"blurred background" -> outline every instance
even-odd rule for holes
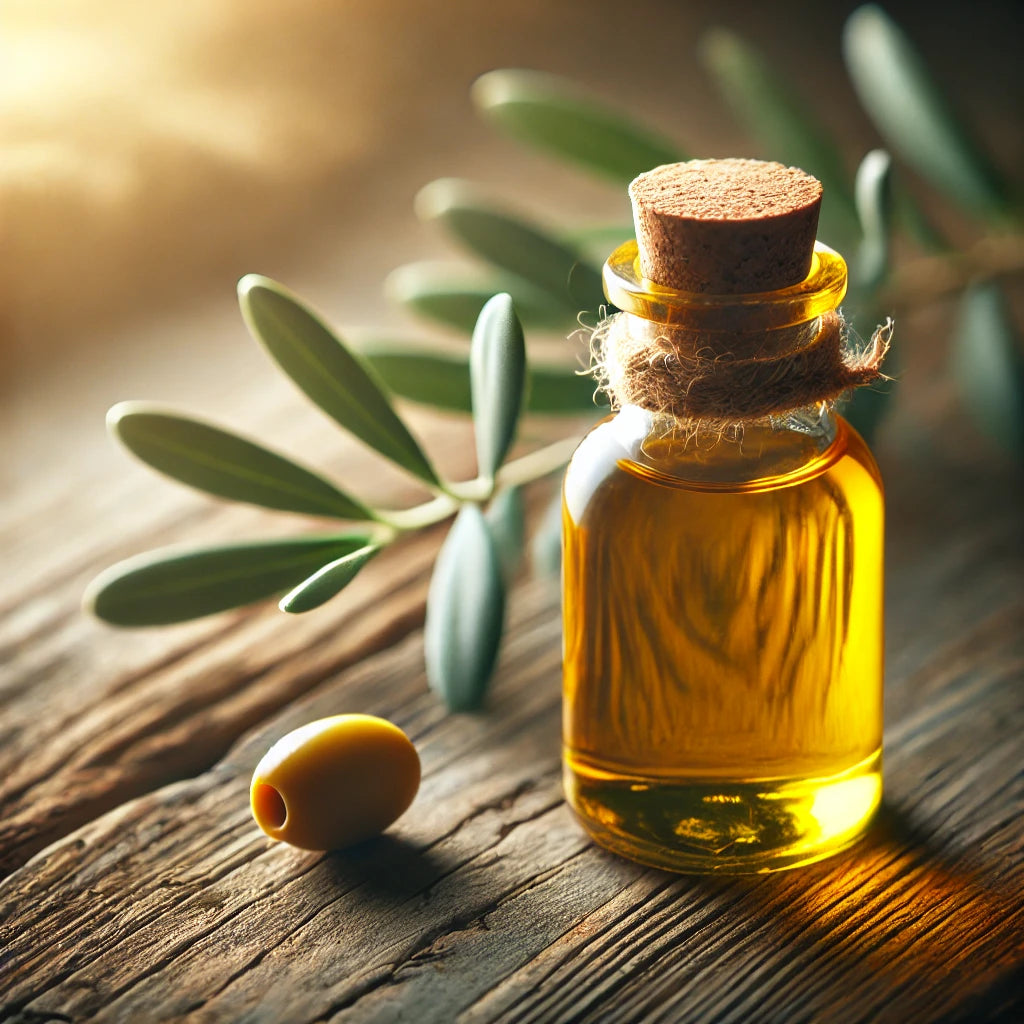
[[[400,263],[452,251],[437,229],[417,222],[412,200],[423,183],[448,174],[472,179],[544,222],[621,221],[627,202],[620,192],[503,137],[474,114],[467,90],[478,75],[494,67],[529,67],[560,73],[642,118],[696,156],[765,155],[734,120],[697,57],[698,42],[709,26],[725,25],[759,48],[836,135],[851,176],[862,154],[880,143],[843,70],[839,36],[854,3],[731,3],[720,0],[475,3],[457,0],[428,4],[406,0],[153,0],[3,0],[0,66],[0,340],[4,486],[71,471],[84,478],[123,463],[103,434],[103,411],[118,398],[143,397],[171,401],[215,417],[226,393],[277,394],[276,375],[248,338],[237,314],[233,286],[251,270],[285,281],[342,327],[396,328],[431,336],[382,297],[382,279]],[[1024,157],[1020,61],[1021,9],[1017,2],[919,3],[890,0],[885,8],[915,41],[935,76],[1005,178],[1020,180]],[[908,314],[897,327],[905,386],[954,404],[928,338],[947,327],[952,310],[941,302]],[[940,203],[933,213],[959,244],[969,244],[976,227]],[[916,430],[909,414],[886,424],[887,433]]]

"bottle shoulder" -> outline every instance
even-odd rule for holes
[[[741,437],[692,437],[688,439],[645,431],[643,418],[623,416],[625,410],[602,420],[585,436],[568,465],[565,480],[565,501],[581,512],[597,493],[614,484],[615,478],[628,478],[635,483],[690,492],[753,493],[797,486],[824,479],[860,489],[866,487],[882,494],[882,480],[876,461],[862,438],[844,418],[830,414],[828,429],[811,431],[773,427],[749,430]]]

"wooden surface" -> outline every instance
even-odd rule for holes
[[[508,636],[491,704],[482,714],[446,716],[425,687],[419,626],[436,532],[386,554],[340,599],[310,617],[287,618],[272,608],[230,614],[173,630],[115,633],[85,619],[75,610],[82,582],[110,559],[185,533],[204,541],[272,521],[262,513],[204,503],[141,474],[117,485],[120,467],[110,470],[109,491],[63,558],[36,572],[40,524],[66,506],[75,479],[7,509],[7,536],[22,538],[8,591],[3,637],[2,854],[6,878],[0,890],[0,1021],[691,1021],[1015,1020],[1022,1011],[1024,875],[1021,852],[1022,594],[1017,482],[980,468],[888,465],[890,512],[885,806],[870,834],[853,850],[809,869],[750,879],[677,877],[620,860],[593,846],[576,826],[559,795],[559,595],[549,581],[524,579],[515,588]],[[246,803],[249,773],[270,742],[305,720],[355,709],[387,716],[408,731],[423,756],[424,783],[414,807],[390,833],[351,852],[320,856],[269,843],[253,826]],[[346,479],[361,477],[370,457],[352,449],[338,457]],[[433,424],[434,445],[452,426]]]
[[[950,309],[900,316],[901,401],[881,463],[889,492],[886,803],[868,837],[842,856],[800,871],[749,879],[681,878],[621,861],[590,844],[571,819],[559,793],[559,628],[556,591],[545,581],[519,581],[493,700],[483,714],[446,716],[425,689],[419,626],[437,531],[382,556],[338,599],[305,618],[285,617],[271,606],[164,630],[113,632],[78,611],[85,582],[113,561],[162,544],[278,534],[308,522],[210,502],[157,480],[105,443],[102,413],[119,398],[156,398],[220,420],[326,469],[369,498],[401,500],[404,485],[310,410],[256,353],[230,300],[235,279],[252,269],[280,277],[342,326],[394,327],[380,305],[380,280],[399,262],[442,253],[410,211],[414,192],[432,177],[459,173],[562,226],[624,217],[623,196],[499,140],[475,122],[465,92],[475,73],[494,66],[551,67],[648,116],[693,154],[751,152],[695,59],[700,32],[723,19],[764,50],[841,134],[848,168],[877,143],[840,72],[839,31],[848,4],[795,5],[643,4],[628,16],[659,31],[624,34],[621,5],[477,4],[315,4],[283,5],[259,1],[127,18],[65,2],[38,16],[56,37],[30,35],[23,64],[32,88],[10,91],[15,158],[8,174],[0,349],[7,357],[0,387],[0,795],[0,1021],[246,1022],[725,1021],[1016,1021],[1024,1019],[1022,762],[1024,627],[1020,476],[989,456],[941,400]],[[248,816],[247,776],[268,745],[299,722],[343,710],[384,714],[408,730],[420,749],[426,775],[418,801],[388,835],[342,855],[316,856],[267,842]],[[907,28],[1004,169],[1018,166],[1016,6],[996,3],[943,19],[924,6]],[[452,424],[419,418],[429,449],[451,473],[468,472],[471,446]],[[38,76],[48,60],[72,103],[61,109]],[[251,119],[262,128],[247,161],[230,147]],[[68,149],[69,162],[57,179],[44,168]]]

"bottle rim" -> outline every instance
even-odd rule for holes
[[[784,328],[807,322],[838,306],[845,295],[847,286],[847,266],[843,257],[821,242],[816,242],[808,275],[802,282],[784,289],[758,293],[710,294],[681,291],[659,285],[642,276],[636,239],[632,239],[616,248],[603,267],[603,281],[606,298],[620,310],[656,323],[709,332],[763,331]]]

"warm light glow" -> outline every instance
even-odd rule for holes
[[[839,838],[852,829],[860,828],[863,822],[878,804],[881,797],[881,775],[874,773],[838,782],[821,788],[816,791],[809,813],[818,824],[821,842]]]
[[[181,0],[171,5],[122,0],[6,0],[0,9],[0,207],[4,216],[4,245],[0,254],[0,279],[17,301],[4,309],[5,329],[34,351],[38,338],[55,345],[62,335],[77,342],[94,326],[128,317],[174,286],[173,276],[230,283],[239,276],[251,239],[282,238],[284,229],[299,232],[315,206],[309,189],[330,190],[333,177],[366,153],[383,120],[362,89],[370,67],[388,69],[388,54],[397,47],[383,24],[360,13],[369,3],[345,4],[333,11],[313,0],[282,4],[267,0]]]

